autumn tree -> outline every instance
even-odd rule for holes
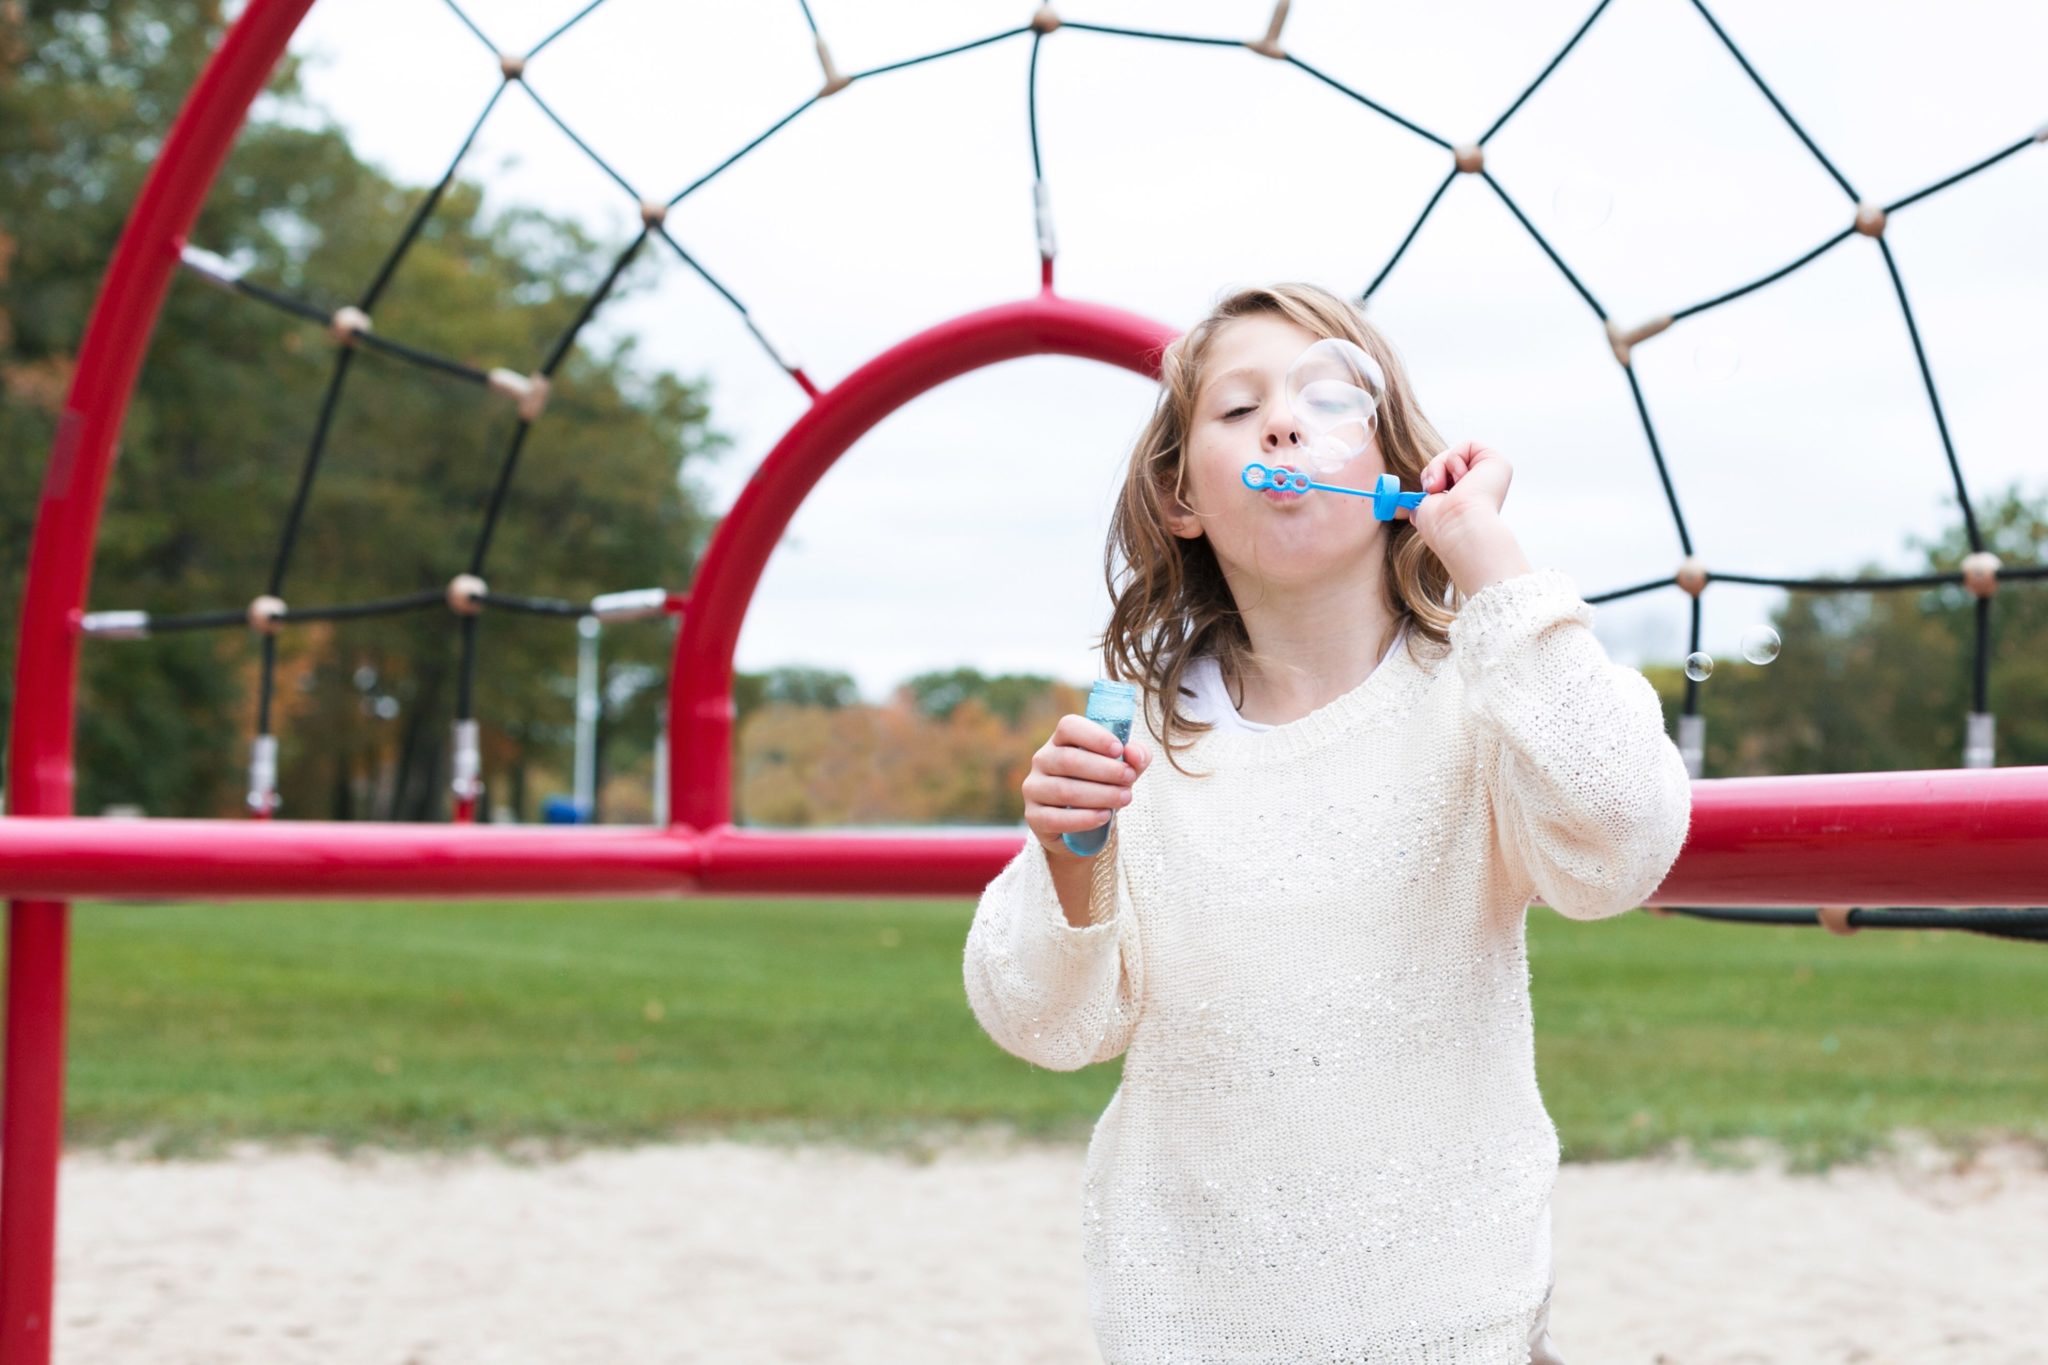
[[[1012,824],[1022,821],[1021,783],[1035,753],[1061,715],[1080,710],[1086,698],[1079,688],[1047,679],[1005,675],[995,693],[1016,703],[1009,715],[1000,714],[978,696],[951,701],[942,716],[921,702],[916,680],[899,688],[886,704],[835,706],[772,704],[761,707],[740,732],[737,805],[743,820],[754,824],[804,826],[863,824]]]

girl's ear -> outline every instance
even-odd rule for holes
[[[1175,537],[1183,539],[1200,539],[1204,533],[1199,516],[1182,500],[1177,487],[1172,489],[1161,489],[1159,495],[1166,525]]]

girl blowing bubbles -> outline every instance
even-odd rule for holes
[[[975,1016],[1005,1050],[1061,1071],[1125,1056],[1121,1085],[1095,1128],[1084,1166],[1083,1230],[1091,1322],[1109,1365],[1365,1362],[1394,1365],[1554,1362],[1548,1335],[1550,1212],[1559,1142],[1536,1085],[1523,916],[1535,898],[1574,919],[1608,918],[1635,906],[1662,881],[1685,839],[1691,806],[1687,776],[1646,679],[1607,660],[1575,587],[1558,571],[1532,571],[1500,513],[1512,474],[1501,454],[1474,443],[1444,450],[1389,347],[1343,299],[1306,285],[1235,292],[1164,353],[1159,404],[1132,454],[1107,553],[1114,608],[1102,645],[1112,674],[1140,685],[1147,744],[1067,715],[1038,754],[1022,787],[1032,839],[983,894],[966,943],[964,982]],[[1286,466],[1303,442],[1282,386],[1291,364],[1314,341],[1335,336],[1362,346],[1382,372],[1373,441],[1328,481],[1367,488],[1382,471],[1435,495],[1389,523],[1343,495],[1252,493],[1239,480],[1246,463]],[[1099,825],[1117,815],[1102,855],[1078,858],[1059,835]]]

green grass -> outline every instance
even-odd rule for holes
[[[1609,923],[1581,925],[1535,910],[1530,934],[1540,1082],[1570,1158],[1629,1155],[1683,1143],[1706,1155],[1732,1153],[1745,1138],[1767,1138],[1805,1166],[1866,1155],[1906,1128],[1964,1149],[1989,1136],[2048,1142],[2048,946],[1957,933],[1865,931],[1845,939],[1811,928],[1728,925],[1636,913]]]
[[[75,1143],[139,1142],[160,1153],[207,1151],[243,1138],[422,1147],[615,1143],[712,1132],[760,1140],[822,1138],[903,1147],[957,1126],[994,1122],[1036,1137],[1082,1138],[1116,1085],[1117,1065],[1054,1074],[1004,1055],[981,1033],[962,997],[959,959],[972,907],[967,902],[769,902],[424,904],[82,905],[74,913],[68,1132]],[[1810,1165],[1862,1154],[1905,1127],[1960,1145],[1999,1133],[2048,1142],[2048,948],[1961,935],[1868,932],[1843,940],[1812,930],[1725,926],[1639,915],[1583,926],[1538,909],[1530,922],[1540,1080],[1570,1158],[1635,1154],[1682,1142],[1711,1153],[1746,1138],[1770,1139]]]

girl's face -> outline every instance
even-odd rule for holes
[[[1253,492],[1242,483],[1243,467],[1254,462],[1271,467],[1303,468],[1302,433],[1287,401],[1285,377],[1298,356],[1320,338],[1292,321],[1272,315],[1256,315],[1227,322],[1212,342],[1189,426],[1180,499],[1184,509],[1168,520],[1175,535],[1191,539],[1206,535],[1232,585],[1253,582],[1292,587],[1343,576],[1382,548],[1381,526],[1364,500],[1340,494]],[[1317,481],[1370,490],[1384,466],[1376,435],[1361,453],[1335,472],[1310,472]]]

